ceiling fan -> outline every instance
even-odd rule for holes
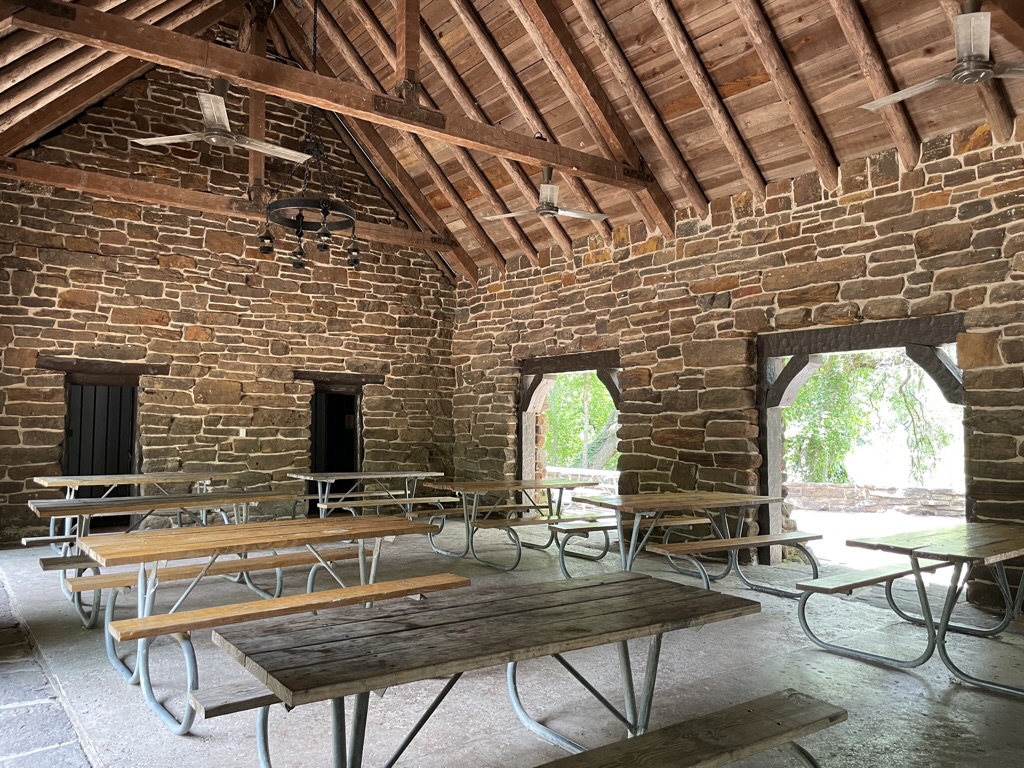
[[[495,220],[507,218],[518,217],[534,214],[543,217],[551,217],[562,216],[572,218],[595,220],[603,220],[608,218],[607,214],[558,207],[559,187],[555,184],[551,184],[552,170],[551,166],[544,166],[543,171],[543,180],[539,188],[539,205],[534,209],[523,210],[504,214],[483,217],[484,220]]]
[[[133,143],[145,146],[185,143],[201,140],[218,147],[237,147],[254,150],[266,155],[277,157],[297,163],[302,163],[309,159],[311,155],[250,138],[232,132],[225,104],[227,81],[217,77],[213,82],[214,93],[197,93],[203,117],[204,129],[199,132],[152,138],[130,139]]]
[[[994,63],[990,59],[991,14],[987,12],[965,12],[957,16],[955,26],[956,63],[951,73],[940,76],[863,105],[864,109],[876,111],[906,99],[929,91],[949,83],[964,85],[976,84],[994,78],[1024,78],[1024,66]],[[980,3],[964,3],[965,7],[980,7]]]

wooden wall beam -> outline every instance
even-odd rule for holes
[[[682,188],[690,204],[703,218],[707,213],[710,202],[685,160],[664,122],[620,46],[595,0],[573,0],[575,6],[598,47],[658,150],[663,160]]]
[[[97,71],[95,75],[31,114],[31,119],[19,121],[6,130],[0,132],[0,155],[9,155],[25,147],[63,124],[76,115],[109,95],[124,85],[142,76],[155,65],[135,59],[122,57],[108,52],[95,63]],[[222,0],[217,5],[193,18],[183,22],[175,28],[179,33],[191,35],[200,34],[233,12],[242,4],[243,0]]]
[[[584,124],[598,143],[612,156],[639,167],[645,164],[629,132],[607,94],[557,10],[550,3],[533,0],[512,0],[509,4],[546,62],[550,72]],[[634,205],[651,231],[661,230],[669,238],[675,233],[675,208],[659,183],[653,182],[645,191],[631,194]]]
[[[425,123],[423,115],[405,115],[404,102],[332,78],[296,69],[274,61],[256,58],[218,45],[93,10],[50,0],[21,0],[32,7],[15,11],[11,22],[17,28],[60,37],[203,76],[220,76],[242,87],[258,89],[281,98],[416,133],[423,136],[523,162],[550,165],[590,179],[619,186],[641,188],[649,182],[649,174],[620,163],[550,143],[537,142],[531,138],[463,118],[439,115]],[[0,8],[9,8],[10,0],[2,0]]]
[[[473,7],[467,0],[451,0],[452,6],[485,59],[533,132],[547,139],[554,140],[554,135],[502,52]],[[581,209],[600,211],[596,201],[579,177],[570,169],[561,169],[568,186],[579,202]],[[611,235],[610,225],[606,220],[596,221],[590,223],[605,240],[609,240]],[[540,145],[546,142],[536,141]]]
[[[732,0],[732,4],[749,36],[753,45],[788,111],[796,130],[825,186],[829,189],[835,189],[839,183],[838,165],[831,147],[820,126],[776,38],[773,30],[758,0]]]
[[[449,179],[447,175],[433,157],[421,139],[417,136],[405,133],[403,139],[424,167],[434,184],[462,220],[467,229],[477,241],[486,258],[501,270],[505,270],[505,261],[498,249]],[[358,52],[332,15],[325,9],[320,14],[322,29],[337,53],[341,56],[363,87],[383,94],[386,90],[362,59]],[[476,167],[467,153],[461,157],[463,167],[469,172],[468,166]],[[306,0],[310,3],[318,0]],[[533,246],[528,244],[530,251]]]
[[[890,95],[898,90],[883,59],[876,40],[867,23],[860,6],[856,0],[829,0],[834,14],[866,80],[873,99],[877,100]],[[909,170],[916,166],[920,157],[921,143],[902,103],[897,103],[880,109],[879,116],[890,134],[901,160],[904,170]]]
[[[652,9],[691,83],[721,141],[731,156],[755,199],[762,202],[766,196],[766,183],[744,140],[724,104],[713,82],[691,40],[675,8],[669,0],[649,0]]]

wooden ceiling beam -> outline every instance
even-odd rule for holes
[[[638,167],[643,165],[644,161],[629,132],[557,10],[550,3],[533,0],[511,0],[510,5],[541,54],[562,91],[597,141],[609,150],[611,155]],[[633,194],[633,203],[651,231],[661,230],[667,237],[673,236],[675,225],[675,207],[660,185],[655,182],[642,192]]]
[[[367,154],[380,173],[403,198],[423,227],[427,227],[440,234],[436,235],[426,234],[454,244],[448,250],[457,271],[464,275],[473,286],[477,285],[478,277],[476,264],[450,231],[444,221],[426,198],[416,183],[394,155],[389,145],[380,135],[375,126],[357,119],[352,119],[346,123],[359,145]],[[311,53],[306,49],[306,37],[302,28],[286,6],[279,6],[274,16],[277,25],[289,48],[305,67],[312,69]],[[333,70],[321,56],[317,66],[318,70],[333,76]]]
[[[534,103],[523,87],[516,74],[470,3],[465,0],[450,0],[453,8],[507,93],[535,134],[553,141],[555,137]],[[561,169],[568,186],[584,209],[600,212],[600,208],[582,180],[571,172]],[[592,220],[592,226],[608,242],[611,237],[611,227],[606,220]],[[534,140],[539,144],[545,143]]]
[[[20,120],[9,128],[0,132],[0,155],[8,155],[21,149],[60,126],[90,106],[98,102],[129,82],[142,76],[155,65],[107,52],[88,69],[96,71],[94,75],[36,111],[31,112],[31,119]],[[184,34],[195,35],[202,33],[241,6],[243,0],[222,0],[208,10],[175,26],[175,30]]]
[[[835,189],[839,183],[838,165],[833,151],[782,50],[771,26],[758,0],[730,0],[765,68],[788,112],[796,130],[825,186],[829,189]]]
[[[707,215],[709,200],[692,172],[664,122],[621,48],[595,0],[572,0],[576,8],[613,74],[619,83],[670,171],[681,186],[688,201],[701,217]]]
[[[423,135],[427,137],[519,161],[550,165],[587,178],[619,186],[641,188],[650,181],[649,174],[610,160],[549,143],[536,142],[529,137],[463,118],[441,115],[430,116],[405,114],[405,102],[314,73],[298,70],[267,59],[261,60],[225,47],[86,8],[50,0],[20,0],[27,7],[16,11],[11,18],[15,27],[68,39],[207,77],[220,76],[244,88],[258,88],[271,95]],[[10,0],[1,0],[0,9],[11,9]]]
[[[460,195],[444,171],[432,156],[420,137],[403,132],[402,138],[423,165],[434,184],[459,216],[469,232],[476,240],[488,260],[503,271],[506,265],[503,256]],[[364,88],[383,94],[386,90],[366,65],[357,51],[331,14],[325,11],[320,14],[320,26],[328,39]],[[471,166],[482,177],[468,153],[461,157],[456,152],[456,157],[462,161],[463,167],[472,176]],[[534,250],[527,240],[529,252]],[[318,0],[307,0],[308,4]]]
[[[505,214],[510,212],[504,201],[471,155],[463,149],[453,147],[456,159],[464,169],[470,179],[483,194],[495,214]],[[397,46],[386,33],[376,17],[361,0],[349,3],[366,28],[378,29],[377,34],[371,35],[385,59],[397,70]],[[541,261],[538,251],[519,224],[512,219],[502,219],[502,224],[532,265],[539,266]],[[432,101],[430,94],[422,84],[418,84],[420,101],[429,109],[436,109],[436,103]],[[418,19],[416,32],[418,49],[422,44],[420,26],[422,20]]]
[[[867,82],[872,98],[877,100],[890,95],[898,90],[884,62],[876,40],[867,23],[859,4],[854,0],[829,0],[847,42]],[[921,150],[920,140],[903,104],[897,103],[879,110],[879,116],[890,134],[898,153],[904,170],[909,170],[915,167],[919,161]]]
[[[392,63],[395,71],[394,91],[398,91],[400,85],[404,82],[412,84],[419,83],[419,40],[420,6],[419,0],[398,0],[398,6],[396,10],[396,27],[393,59]]]
[[[509,209],[495,187],[485,175],[471,155],[460,146],[453,146],[452,150],[456,160],[496,214],[509,213]],[[502,219],[502,223],[512,239],[519,247],[530,264],[540,267],[541,259],[536,246],[531,243],[519,223],[511,219]],[[397,74],[397,46],[381,28],[383,34],[375,36],[373,40],[380,40],[384,47],[379,49]],[[420,98],[427,109],[436,110],[437,106],[421,83],[417,83]],[[380,24],[369,8],[365,6],[356,11],[359,16],[373,16],[375,22],[371,25],[368,18],[368,27],[376,27]],[[368,71],[362,76],[366,81],[364,85],[371,88],[376,81]],[[416,36],[417,48],[420,48],[420,19],[417,19]],[[460,204],[464,202],[453,187]],[[504,260],[498,266],[504,270],[506,265]],[[445,176],[444,184],[451,185]],[[337,19],[332,17],[332,22],[337,25]],[[477,217],[473,216],[474,223]]]
[[[988,0],[988,9],[991,13],[992,29],[1019,50],[1024,50],[1024,5],[1018,0]]]
[[[649,0],[651,7],[693,88],[704,107],[713,126],[740,172],[755,199],[762,202],[766,196],[766,183],[732,117],[726,109],[715,85],[672,3],[667,0]]]
[[[267,52],[268,23],[271,7],[263,0],[252,0],[245,6],[239,30],[239,50],[264,58]],[[265,141],[266,135],[265,95],[259,90],[249,89],[248,115],[249,121],[248,137],[258,141]],[[265,183],[265,154],[250,149],[249,158],[249,198],[257,202],[265,203],[267,193]]]
[[[420,31],[422,48],[435,70],[464,111],[470,118],[490,123],[487,117],[445,53],[431,30],[425,21],[421,21]],[[505,158],[497,158],[507,174],[530,208],[537,208],[540,204],[538,191],[520,165]],[[572,241],[560,223],[553,217],[539,217],[553,239],[568,259],[572,253]],[[365,5],[362,0],[352,0],[356,4]]]
[[[1012,140],[1014,129],[1014,118],[1012,109],[997,79],[990,79],[972,86],[981,102],[986,119],[992,130],[994,138],[1001,143]],[[955,36],[956,17],[961,11],[959,0],[938,0],[946,15],[951,31]],[[993,14],[993,24],[995,24],[995,14]]]
[[[136,202],[142,202],[257,221],[265,221],[265,206],[242,198],[236,198],[102,173],[14,158],[0,158],[0,177],[28,183],[45,185]],[[360,237],[367,240],[407,247],[451,251],[457,244],[441,236],[421,233],[359,219],[356,226]]]
[[[25,57],[33,51],[51,42],[54,38],[50,36],[22,30],[14,30],[0,40],[0,68],[4,67]],[[78,0],[79,4],[102,11],[108,11],[120,5],[123,0]],[[9,16],[7,20],[10,23]]]

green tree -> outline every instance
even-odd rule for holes
[[[951,422],[951,415],[926,406],[926,388],[929,384],[923,371],[899,350],[831,355],[801,389],[794,403],[784,410],[786,435],[785,456],[789,476],[809,482],[845,483],[850,481],[844,462],[854,448],[867,442],[874,431],[894,440],[904,437],[910,456],[912,478],[920,484],[937,462],[939,452],[952,441],[952,434],[946,425]]]
[[[594,372],[558,373],[555,383],[547,397],[545,407],[546,416],[545,449],[548,464],[556,466],[615,470],[618,456],[616,446],[617,412],[609,394]]]

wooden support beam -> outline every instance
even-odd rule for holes
[[[465,0],[451,0],[452,6],[462,21],[464,26],[512,100],[535,134],[554,140],[554,135],[527,93],[509,63],[477,14],[473,6]],[[571,170],[561,169],[569,188],[577,198],[582,209],[601,211],[596,202],[584,184]],[[607,220],[595,221],[591,222],[597,232],[608,241],[611,235],[611,229]]]
[[[575,6],[598,47],[658,150],[668,168],[682,188],[691,206],[703,217],[708,213],[709,202],[703,190],[688,165],[657,110],[614,36],[595,0],[572,0]]]
[[[395,36],[395,51],[393,64],[395,71],[395,78],[394,87],[397,92],[401,83],[419,83],[419,41],[420,7],[419,0],[398,0],[396,18],[397,26]]]
[[[890,95],[898,90],[883,59],[876,40],[869,27],[857,0],[829,0],[836,18],[866,80],[873,99],[880,99]],[[920,157],[921,143],[902,103],[897,103],[879,110],[879,116],[889,132],[899,155],[904,171],[916,167]]]
[[[476,264],[452,234],[410,175],[399,162],[388,144],[380,135],[374,126],[364,121],[354,119],[347,123],[355,139],[368,155],[378,170],[401,195],[419,221],[453,244],[449,252],[458,270],[476,287],[478,280]],[[312,68],[311,54],[307,50],[304,32],[291,13],[280,7],[274,17],[288,47],[304,66]],[[322,57],[316,67],[322,72],[333,75],[333,70]]]
[[[972,86],[981,102],[986,119],[992,130],[994,138],[999,142],[1007,142],[1013,138],[1014,126],[1014,119],[1013,112],[1002,88],[999,84],[997,79],[991,79]],[[955,19],[961,10],[959,0],[938,0],[947,17],[950,27],[951,33],[955,34]],[[992,20],[995,27],[995,13]]]
[[[653,12],[678,58],[720,139],[731,156],[755,199],[762,202],[766,196],[766,183],[734,121],[725,106],[715,86],[672,3],[667,0],[649,0]]]
[[[268,22],[270,7],[264,0],[252,0],[245,8],[239,31],[239,50],[262,58],[266,57],[267,50]],[[250,89],[248,110],[249,124],[248,137],[255,140],[264,141],[266,136],[265,96],[260,90]],[[251,200],[265,204],[267,193],[265,185],[265,155],[261,152],[250,150],[249,167],[249,184],[248,193]]]
[[[638,167],[644,166],[644,162],[629,132],[607,94],[557,10],[550,3],[533,0],[512,0],[509,4],[549,66],[549,70],[565,95],[597,142],[606,147],[612,156]],[[668,237],[673,236],[675,225],[675,208],[660,185],[655,181],[645,190],[633,196],[634,205],[652,231],[660,230]]]
[[[1019,50],[1024,50],[1024,5],[1018,0],[988,0],[987,8],[991,13],[992,29]]]
[[[31,119],[21,120],[0,133],[0,155],[9,155],[27,146],[61,125],[90,106],[98,102],[126,84],[140,77],[153,68],[152,64],[110,53],[106,53],[95,62],[96,73],[85,81],[31,114]],[[220,21],[239,7],[244,0],[222,0],[208,10],[177,25],[174,30],[189,35],[197,35]]]
[[[838,165],[831,147],[820,126],[776,38],[773,30],[758,0],[732,0],[732,4],[779,95],[786,107],[797,132],[825,186],[829,189],[835,189],[839,183]]]
[[[934,381],[947,401],[956,405],[965,405],[964,396],[963,373],[954,360],[941,349],[937,347],[917,344],[907,344],[904,349],[908,357],[922,368]]]
[[[142,202],[258,221],[265,220],[265,207],[242,198],[235,198],[135,179],[12,158],[0,158],[0,177],[29,183],[47,185],[69,190],[74,190],[136,202]],[[440,236],[420,233],[360,219],[356,224],[359,237],[370,241],[407,247],[451,251],[457,244]]]
[[[505,270],[505,261],[498,249],[453,185],[447,175],[434,159],[421,139],[416,135],[404,134],[403,138],[422,164],[435,185],[458,214],[469,231],[477,241],[486,257],[501,270]],[[384,94],[384,88],[363,61],[361,57],[332,15],[325,11],[320,16],[320,24],[328,39],[365,88]],[[461,159],[465,168],[476,166],[466,153]],[[534,250],[530,244],[528,253]]]
[[[280,63],[254,57],[215,44],[93,10],[50,0],[23,0],[32,6],[15,12],[11,20],[17,28],[60,37],[208,77],[220,76],[242,87],[258,89],[275,96],[419,134],[423,136],[524,162],[546,164],[587,178],[619,186],[641,188],[651,181],[647,173],[610,160],[549,143],[536,142],[532,138],[463,118],[438,115],[426,122],[423,114],[407,115],[404,102],[315,73],[297,70]],[[11,7],[9,0],[3,0],[0,9]]]

